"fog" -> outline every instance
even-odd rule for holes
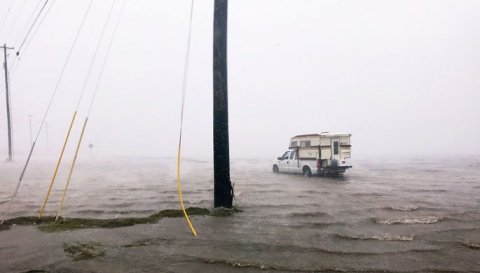
[[[228,47],[230,150],[232,158],[274,158],[284,151],[293,135],[326,131],[352,133],[352,158],[409,156],[470,155],[480,153],[480,106],[480,1],[378,1],[230,0],[229,4]],[[150,1],[127,0],[86,132],[80,156],[175,157],[178,141],[183,73],[188,31],[190,0]],[[65,0],[56,2],[29,44],[17,59],[10,50],[8,62],[18,65],[11,74],[11,87],[16,160],[22,160],[30,146],[29,114],[31,118],[34,138],[87,5],[88,1]],[[211,160],[213,151],[212,128],[212,82],[213,0],[195,1],[184,125],[183,152],[185,157]],[[59,151],[78,100],[85,77],[111,3],[107,1],[94,1],[47,118],[49,132],[42,130],[35,155],[56,155]],[[28,28],[31,13],[38,1],[15,1],[8,12],[10,1],[0,1],[0,23],[5,22],[0,31],[0,40],[18,48]],[[69,154],[79,135],[99,73],[101,60],[106,51],[106,40],[102,46],[87,89],[82,101],[69,148]],[[4,84],[2,77],[0,103],[0,157],[7,157],[6,119]],[[118,1],[112,16],[117,18],[121,1]],[[105,39],[111,37],[113,30],[110,24]]]

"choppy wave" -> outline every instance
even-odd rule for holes
[[[344,222],[329,222],[323,223],[317,222],[319,223],[305,223],[299,224],[296,226],[301,227],[309,227],[317,229],[318,228],[326,228],[332,226],[347,226],[348,224]]]
[[[441,250],[439,247],[425,247],[413,249],[380,250],[374,249],[369,250],[369,249],[344,248],[332,247],[334,248],[327,247],[309,246],[293,245],[281,244],[259,243],[247,242],[249,243],[241,243],[231,242],[228,247],[242,248],[248,247],[250,253],[302,253],[302,255],[309,255],[313,256],[324,255],[338,255],[354,257],[360,257],[375,256],[389,254],[410,253],[408,254],[423,253],[433,253]]]
[[[463,245],[471,249],[478,250],[480,250],[480,242],[466,242],[464,243],[463,244]]]
[[[385,234],[365,235],[353,235],[337,234],[335,235],[339,238],[353,240],[370,240],[389,241],[410,241],[414,240],[415,236],[416,235],[406,235],[390,234]]]
[[[390,196],[393,194],[378,192],[369,192],[365,193],[352,193],[351,196],[358,197],[381,197]]]
[[[286,266],[265,264],[253,262],[242,261],[238,261],[226,259],[216,259],[197,257],[192,257],[203,263],[225,265],[230,266],[236,268],[245,268],[258,269],[268,271],[293,272],[300,272],[304,273],[315,272],[366,272],[375,273],[380,272],[384,273],[405,272],[403,271],[394,271],[382,269],[363,269],[355,268],[354,270],[350,268],[337,268],[333,267],[311,268],[292,267]],[[410,271],[411,273],[418,272],[436,272],[440,273],[449,272],[462,272],[460,271],[453,270],[433,269],[421,269],[417,271]]]
[[[444,189],[407,189],[406,192],[419,193],[444,193],[448,192],[448,190]]]
[[[389,225],[394,224],[432,224],[445,220],[445,217],[439,216],[418,216],[416,217],[394,218],[387,219],[375,218],[375,222],[379,224],[385,224]]]
[[[203,262],[209,264],[222,264],[230,266],[237,268],[248,268],[264,270],[270,271],[305,272],[345,272],[345,270],[333,268],[318,269],[296,268],[291,268],[283,266],[263,264],[248,262],[239,261],[235,261],[224,259],[214,259],[196,258]]]
[[[403,206],[393,206],[385,207],[384,209],[388,210],[399,211],[415,211],[420,209],[420,207],[411,205],[407,205]]]
[[[299,218],[312,217],[321,217],[330,216],[330,214],[322,212],[296,212],[286,215],[289,217]]]

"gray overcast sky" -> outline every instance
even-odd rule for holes
[[[281,154],[292,135],[327,131],[352,132],[353,158],[396,155],[480,154],[480,106],[480,1],[385,1],[229,0],[229,39],[228,44],[231,158],[253,157],[272,158]],[[127,0],[125,8],[90,120],[82,150],[82,154],[175,157],[178,138],[182,77],[187,37],[190,0]],[[33,134],[37,130],[79,24],[89,1],[58,0],[18,62],[18,66],[11,76],[15,147],[19,161],[29,146],[28,114],[33,115]],[[184,157],[211,159],[212,155],[212,42],[213,0],[196,0],[194,9],[190,65],[184,128]],[[46,133],[41,132],[37,154],[55,155],[59,150],[72,115],[111,1],[95,1],[47,118],[49,143],[47,148]],[[31,13],[38,0],[27,0],[20,11],[23,1],[14,0],[7,17],[7,10],[10,0],[1,0],[0,5],[0,25],[5,18],[5,23],[0,32],[0,41],[18,47],[27,27]],[[82,102],[72,141],[77,140],[99,70],[101,61],[97,61],[89,87]],[[6,158],[6,125],[3,79],[0,100],[0,153]],[[8,62],[17,62],[12,51]],[[110,24],[106,39],[113,33]],[[95,145],[93,151],[87,148],[89,143]],[[112,15],[118,16],[119,4]],[[105,54],[105,42],[99,57]]]

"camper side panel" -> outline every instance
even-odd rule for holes
[[[317,147],[312,147],[308,148],[299,148],[299,158],[302,159],[312,159],[314,160],[318,158],[318,156],[319,152]]]
[[[331,147],[331,138],[327,137],[322,137],[321,139],[320,137],[321,154],[322,160],[325,159],[330,159],[332,154]]]
[[[350,158],[351,158],[351,149],[350,138],[349,136],[345,136],[340,138],[340,139],[341,159],[344,160]]]

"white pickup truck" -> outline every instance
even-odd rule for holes
[[[313,134],[296,136],[291,139],[288,151],[274,161],[272,169],[274,173],[298,173],[308,177],[313,175],[330,176],[334,176],[343,175],[347,169],[352,167],[347,163],[347,159],[351,157],[351,149],[350,140],[351,134],[330,133],[325,132],[320,134]]]

